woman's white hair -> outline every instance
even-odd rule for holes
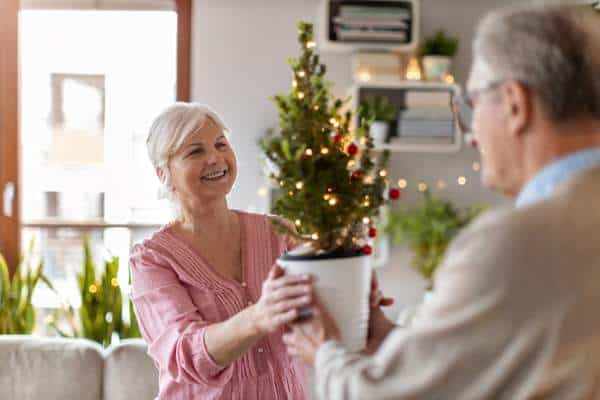
[[[160,113],[153,122],[150,128],[146,143],[149,158],[155,170],[160,169],[161,173],[160,179],[161,183],[158,194],[159,198],[168,198],[176,207],[178,202],[171,186],[171,177],[169,167],[169,160],[178,150],[188,136],[204,126],[208,119],[212,120],[224,133],[228,134],[229,130],[219,115],[208,106],[196,103],[177,102]]]

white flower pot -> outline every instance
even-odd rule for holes
[[[422,57],[422,62],[425,76],[427,80],[436,81],[443,81],[446,75],[450,73],[452,58],[445,56],[438,56],[430,55]]]
[[[317,294],[336,321],[340,330],[344,346],[350,351],[356,352],[365,349],[368,330],[369,312],[369,301],[371,277],[371,256],[358,255],[334,258],[328,258],[316,256],[299,256],[287,255],[278,260],[278,264],[283,267],[286,272],[293,275],[310,274],[314,277],[314,284]]]
[[[385,121],[373,121],[370,126],[369,133],[373,140],[374,146],[380,146],[386,143],[389,128],[389,124]]]

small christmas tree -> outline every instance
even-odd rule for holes
[[[374,223],[380,208],[385,202],[384,194],[387,184],[385,167],[389,156],[387,151],[382,152],[376,164],[372,159],[373,142],[368,133],[368,121],[361,119],[355,129],[351,130],[352,111],[343,111],[348,100],[335,99],[330,93],[330,83],[325,80],[326,67],[320,61],[313,39],[313,25],[300,22],[298,39],[301,47],[301,57],[289,61],[293,74],[292,87],[290,93],[276,95],[274,99],[279,110],[280,135],[265,138],[260,144],[267,158],[275,167],[271,176],[283,192],[272,211],[295,223],[295,230],[280,223],[275,223],[280,230],[310,244],[315,253],[359,251],[370,255],[371,249],[367,243],[366,236],[375,237]],[[399,198],[399,189],[391,189],[389,193],[391,199]]]

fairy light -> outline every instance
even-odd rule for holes
[[[422,192],[426,191],[428,187],[426,183],[424,182],[420,182],[418,185],[418,189],[421,193]]]
[[[367,141],[367,138],[363,136],[363,137],[360,138],[360,143],[363,145],[365,145]]]
[[[453,84],[455,81],[455,79],[453,75],[451,74],[446,74],[444,77],[444,81],[449,84]]]
[[[289,196],[293,196],[294,194],[294,192],[290,190],[289,193],[288,191]]]
[[[387,175],[387,171],[385,170],[381,170],[379,173],[380,177],[386,177]]]
[[[330,206],[335,206],[337,203],[337,198],[335,197],[331,197],[328,202]]]
[[[111,285],[114,287],[118,287],[119,284],[117,279],[116,278],[112,278],[111,281]]]
[[[370,222],[370,218],[366,217],[365,216],[362,220],[363,224],[367,225],[370,224],[371,220]]]
[[[300,219],[296,219],[295,221],[295,225],[299,227],[300,225],[301,227],[301,221]]]
[[[372,176],[366,176],[363,181],[366,184],[372,184],[374,180]]]
[[[318,111],[320,109],[319,105],[316,105],[312,108],[316,111]]]
[[[466,184],[467,180],[464,176],[459,176],[461,177],[458,177],[457,181],[459,185],[464,186]]]
[[[476,172],[480,170],[481,168],[481,166],[479,162],[473,162],[472,167],[473,171],[477,171]]]
[[[400,179],[398,182],[398,184],[399,188],[403,189],[407,187],[407,181],[404,179]]]
[[[308,156],[312,156],[313,154],[313,152],[311,148],[307,148],[305,151],[305,155]]]
[[[297,185],[295,185],[298,190],[301,190],[303,187],[303,183],[304,182],[300,181],[295,184]]]
[[[305,77],[306,74],[305,71],[302,70],[298,72],[298,76],[302,78]]]
[[[305,96],[306,95],[302,92],[298,92],[297,96],[299,100],[300,99],[303,99]]]
[[[307,42],[306,43],[306,47],[309,49],[311,49],[315,47],[316,45],[317,44],[313,41],[309,41]]]
[[[441,190],[445,189],[446,187],[447,186],[445,181],[440,179],[440,180],[437,181],[437,188]]]
[[[331,118],[329,121],[335,128],[339,127],[340,124],[338,120],[334,118]]]
[[[319,237],[318,233],[314,233],[311,235],[311,239],[314,240],[318,240],[319,238]]]
[[[326,155],[329,153],[329,149],[325,147],[324,147],[322,148],[321,149],[321,154]]]
[[[329,201],[330,200],[332,196],[329,194],[325,194],[323,197],[323,198],[325,201]]]
[[[348,169],[351,169],[355,167],[356,163],[356,161],[355,160],[351,160],[349,161],[348,161],[347,165]]]
[[[327,191],[328,193],[332,193],[333,192],[333,188],[329,187],[328,186]]]
[[[280,182],[279,180],[279,184],[282,188],[285,184],[285,183],[282,179]]]
[[[370,202],[369,200],[365,200],[362,205],[364,206],[362,207],[368,207],[370,206]]]
[[[97,288],[95,284],[91,284],[88,289],[91,294],[95,294],[97,292]]]
[[[298,85],[298,82],[294,79],[292,82],[292,85],[295,89]]]

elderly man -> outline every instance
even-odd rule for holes
[[[600,237],[600,180],[600,16],[580,6],[532,6],[494,11],[479,24],[474,45],[474,59],[465,97],[473,112],[472,129],[482,154],[484,185],[517,198],[517,208],[489,212],[462,233],[449,247],[445,260],[435,277],[433,299],[422,307],[419,320],[408,329],[397,328],[377,309],[370,320],[369,354],[349,354],[339,342],[340,334],[324,306],[315,303],[313,319],[296,324],[284,337],[289,352],[315,366],[317,391],[320,397],[330,399],[600,399]]]

